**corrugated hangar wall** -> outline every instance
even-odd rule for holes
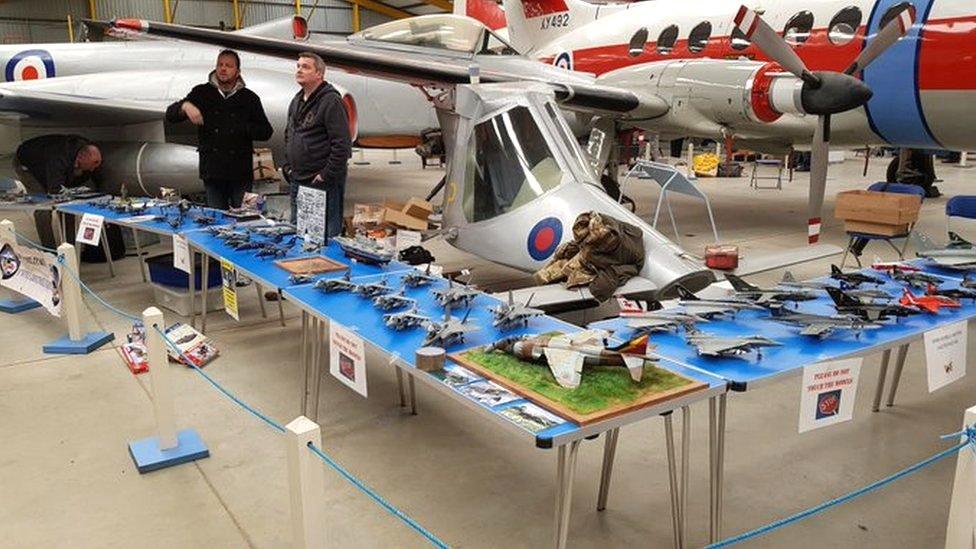
[[[84,39],[80,20],[91,17],[92,8],[96,18],[133,17],[161,21],[165,19],[164,0],[14,0],[0,3],[0,42],[9,44],[25,43],[68,42],[69,34],[67,21],[69,14],[74,21],[73,32],[75,41]],[[182,24],[233,28],[235,21],[232,2],[228,0],[168,0],[174,22]],[[310,28],[315,33],[345,35],[353,32],[352,5],[343,0],[301,0],[301,13],[309,18]],[[295,2],[284,0],[239,0],[239,5],[243,27],[295,14]],[[362,28],[391,20],[383,15],[362,8],[361,13]]]

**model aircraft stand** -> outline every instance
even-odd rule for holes
[[[639,179],[651,179],[660,185],[661,189],[653,217],[652,225],[656,230],[662,203],[666,204],[674,233],[676,242],[680,244],[680,235],[670,201],[669,192],[680,194],[694,198],[701,199],[704,203],[715,241],[719,242],[719,236],[710,203],[706,194],[694,183],[674,166],[668,164],[646,160],[638,160],[634,166],[624,177],[625,181],[635,176]]]
[[[734,337],[761,334],[783,344],[778,347],[763,349],[762,359],[735,357],[718,358],[698,356],[695,347],[686,343],[682,333],[655,333],[651,337],[657,353],[685,366],[714,375],[727,381],[730,391],[737,392],[760,389],[775,382],[802,376],[804,367],[825,361],[868,356],[882,351],[881,367],[873,399],[873,410],[878,411],[885,386],[892,349],[898,348],[886,402],[888,408],[893,405],[910,344],[923,338],[925,332],[944,325],[976,318],[976,304],[964,300],[960,309],[944,310],[937,315],[924,313],[886,322],[881,329],[866,330],[859,335],[837,331],[822,340],[798,334],[799,330],[794,326],[771,320],[767,312],[746,310],[724,319],[717,318],[696,327],[706,333]],[[710,440],[716,444],[716,461],[710,475],[714,492],[715,506],[709,540],[715,542],[722,538],[722,509],[724,478],[725,419],[727,414],[727,395],[723,394],[710,401],[709,418]],[[626,319],[618,318],[589,324],[590,328],[613,330],[618,337],[630,337],[634,330],[628,327]],[[835,313],[830,299],[824,296],[800,305],[799,311],[827,315]],[[944,278],[943,288],[956,288],[962,280],[955,272],[935,268],[921,260],[912,263]],[[880,288],[897,297],[902,290],[902,285],[889,280]],[[830,279],[823,278],[816,281],[825,282]]]
[[[0,312],[14,314],[40,307],[40,303],[28,298],[21,296],[15,292],[5,289],[0,289]],[[0,245],[5,243],[16,244],[16,233],[13,222],[5,219],[0,223]]]
[[[302,414],[318,422],[319,386],[329,359],[329,342],[328,327],[334,322],[352,330],[369,346],[390,357],[389,365],[396,368],[398,382],[404,373],[408,379],[407,399],[398,383],[399,404],[404,407],[408,397],[412,413],[418,412],[415,380],[488,419],[502,425],[539,449],[557,448],[555,547],[565,547],[567,542],[573,483],[579,446],[584,439],[605,434],[604,455],[597,505],[598,512],[606,509],[616,444],[621,426],[664,414],[673,516],[675,546],[682,546],[684,538],[685,507],[688,479],[690,404],[724,395],[728,387],[724,380],[670,361],[662,361],[663,366],[692,379],[709,384],[704,390],[584,426],[567,421],[534,434],[510,421],[499,413],[507,408],[528,402],[522,398],[489,408],[466,396],[435,375],[417,368],[415,352],[424,336],[423,329],[395,331],[385,327],[381,314],[360,296],[346,292],[322,292],[309,283],[285,288],[284,296],[303,311],[302,360],[306,374],[306,386],[302,393]],[[491,328],[491,318],[488,307],[502,302],[485,294],[479,294],[472,304],[469,320],[481,329],[469,334],[463,343],[450,346],[448,352],[487,344],[506,336],[554,331],[575,332],[580,328],[550,317],[538,317],[531,320],[529,326],[501,332]],[[427,287],[407,291],[407,296],[416,299],[421,313],[435,320],[444,310],[435,303]],[[682,409],[681,469],[677,465],[671,411]],[[399,288],[405,266],[392,262],[386,269],[389,285]],[[376,282],[385,275],[381,273],[357,275],[354,271],[352,281],[356,283]],[[439,279],[433,284],[434,288],[447,286],[447,280]],[[343,273],[329,273],[325,277],[338,277]],[[463,316],[462,311],[454,311],[454,316]],[[472,384],[484,380],[479,376]]]

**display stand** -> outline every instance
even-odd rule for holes
[[[152,400],[157,429],[157,435],[129,443],[129,452],[140,474],[208,457],[210,452],[193,428],[176,431],[173,398],[165,341],[159,331],[165,327],[163,313],[153,306],[143,311],[143,324],[146,330],[147,361],[152,381]]]
[[[18,295],[14,292],[4,289],[0,295],[0,312],[14,314],[40,307],[40,303],[30,299]],[[16,234],[13,222],[5,219],[0,223],[0,244],[5,243],[16,244]]]
[[[319,425],[304,416],[299,416],[285,427],[286,452],[288,467],[288,477],[291,507],[292,537],[292,546],[300,549],[325,547],[325,529],[326,517],[324,495],[321,488],[325,485],[324,469],[308,445],[321,445],[321,433]]]
[[[83,305],[80,286],[76,276],[80,276],[75,248],[72,244],[65,243],[58,247],[59,257],[63,258],[62,269],[71,269],[74,273],[64,273],[61,277],[61,290],[62,296],[61,314],[67,324],[68,335],[43,346],[43,352],[49,354],[87,354],[113,340],[115,334],[99,331],[82,334],[81,309]]]
[[[676,240],[680,245],[680,236],[668,193],[672,192],[699,199],[704,202],[715,241],[720,241],[713,214],[708,197],[697,185],[672,165],[644,160],[639,160],[625,176],[625,180],[637,175],[638,179],[650,179],[658,183],[661,189],[653,217],[652,225],[656,230],[662,203],[666,204]]]

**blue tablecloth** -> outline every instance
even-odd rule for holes
[[[106,207],[80,201],[56,205],[56,209],[62,212],[75,215],[92,214],[103,216],[106,222],[108,222],[167,235],[203,230],[210,226],[197,223],[193,218],[201,214],[205,214],[214,217],[216,226],[235,223],[236,219],[225,215],[221,211],[208,208],[194,208],[189,214],[185,216],[181,224],[175,227],[167,221],[162,220],[142,221],[128,224],[124,219],[148,215],[166,215],[168,219],[176,220],[178,216],[174,207],[151,206],[136,213],[119,212]]]

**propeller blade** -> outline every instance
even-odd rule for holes
[[[818,119],[813,140],[811,144],[811,158],[808,209],[808,244],[814,244],[818,242],[821,229],[821,215],[825,192],[829,150],[830,115],[821,115]]]
[[[745,35],[748,40],[754,44],[763,52],[788,71],[812,85],[819,85],[819,79],[808,70],[803,62],[783,38],[776,33],[755,11],[743,5],[735,16],[734,23]]]
[[[883,28],[877,32],[873,38],[849,67],[843,72],[848,75],[853,75],[867,67],[871,62],[879,56],[908,32],[915,22],[915,7],[906,3],[903,9]]]

